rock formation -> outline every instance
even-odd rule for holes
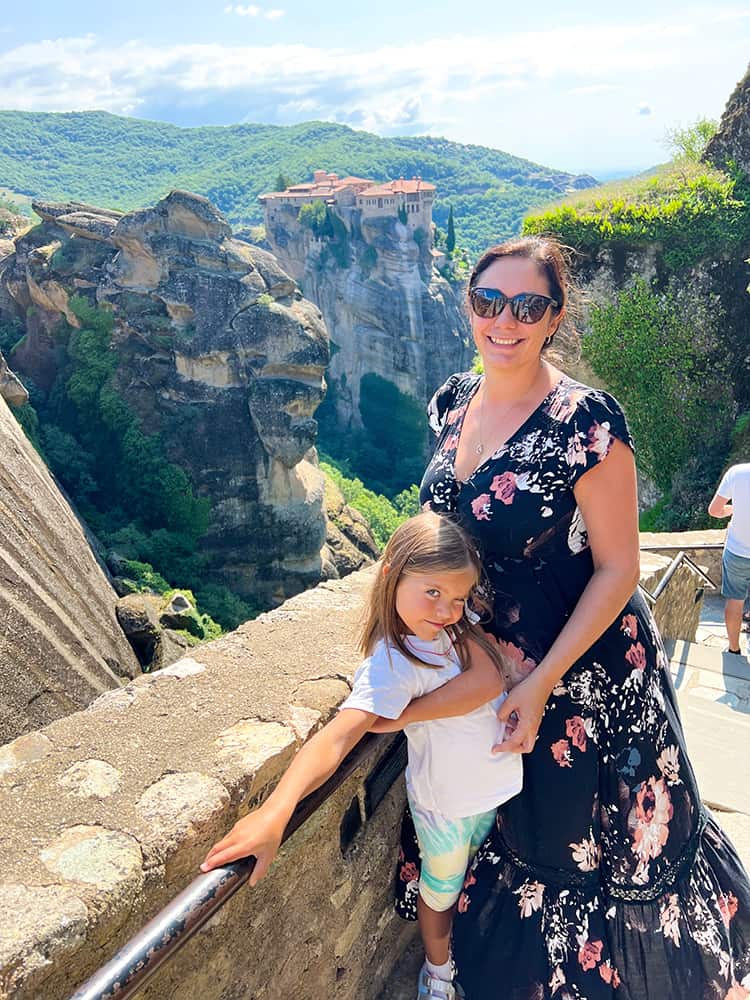
[[[421,243],[416,242],[409,228],[395,217],[359,219],[351,212],[348,222],[349,267],[337,266],[325,239],[317,239],[311,231],[297,222],[295,207],[279,210],[271,226],[267,226],[267,238],[279,260],[322,311],[332,342],[331,362],[326,376],[342,429],[361,426],[359,406],[361,376],[376,373],[423,404],[450,373],[468,368],[475,354],[461,293],[432,267],[431,236],[423,231]]]
[[[328,360],[328,338],[321,316],[271,254],[233,238],[227,221],[206,199],[175,190],[153,208],[124,214],[79,204],[33,204],[43,223],[16,240],[15,252],[0,262],[0,317],[22,319],[27,333],[8,362],[43,391],[51,387],[63,361],[59,329],[80,326],[69,302],[74,293],[114,312],[112,347],[118,356],[114,387],[137,416],[144,431],[161,435],[168,458],[187,471],[196,495],[211,499],[210,526],[200,545],[209,560],[211,578],[260,605],[273,604],[330,574],[321,551],[325,540],[324,479],[316,461],[314,412],[324,394],[323,373]]]
[[[114,616],[117,597],[91,551],[83,529],[47,469],[5,404],[0,398],[0,652],[0,744],[88,705],[96,696],[120,686],[141,672],[136,659]]]
[[[718,131],[708,144],[705,154],[707,160],[722,168],[733,164],[750,177],[750,67],[742,80],[738,83],[725,108]]]

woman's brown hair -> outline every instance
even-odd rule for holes
[[[477,285],[482,273],[497,260],[509,257],[520,257],[534,262],[539,268],[548,283],[550,296],[559,303],[559,307],[552,307],[554,313],[558,315],[563,308],[566,312],[566,318],[572,316],[570,293],[573,288],[569,258],[573,251],[551,236],[528,236],[515,239],[488,248],[478,260],[470,276],[467,292]],[[578,340],[572,321],[568,330],[568,336],[573,344]]]
[[[359,638],[359,647],[364,656],[370,655],[376,643],[381,640],[414,662],[431,667],[436,665],[420,660],[405,642],[405,627],[396,610],[396,590],[403,574],[427,574],[433,572],[474,570],[475,582],[470,595],[472,607],[481,617],[491,610],[482,592],[483,572],[480,555],[471,537],[451,518],[426,510],[400,525],[389,540],[381,558]],[[468,664],[470,639],[485,650],[502,673],[503,661],[496,644],[488,637],[477,623],[470,620],[465,609],[460,621],[446,628],[463,670]]]

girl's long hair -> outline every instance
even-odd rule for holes
[[[404,522],[392,535],[377,566],[377,573],[359,637],[359,650],[368,657],[378,641],[383,640],[389,648],[395,648],[411,661],[423,666],[436,666],[420,659],[405,641],[406,627],[396,611],[396,590],[402,574],[424,574],[472,569],[476,575],[470,596],[471,610],[485,620],[491,617],[491,609],[485,594],[486,583],[478,549],[470,537],[454,520],[426,510]],[[502,675],[504,663],[496,643],[482,629],[479,623],[469,620],[465,608],[461,619],[455,625],[445,626],[463,671],[468,665],[470,639],[486,651]]]

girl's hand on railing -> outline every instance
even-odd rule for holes
[[[286,820],[267,809],[261,807],[238,821],[226,836],[212,847],[200,867],[201,871],[206,872],[236,860],[253,855],[257,861],[248,881],[252,887],[264,876],[277,854],[286,826]]]

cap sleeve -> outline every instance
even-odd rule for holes
[[[718,495],[727,499],[732,499],[733,495],[734,465],[727,470],[722,479],[716,492]]]
[[[568,435],[567,439],[566,460],[569,470],[569,482],[572,487],[588,471],[608,456],[616,439],[621,441],[633,452],[634,444],[621,406],[613,396],[601,390],[589,390],[580,395],[571,418],[566,424]]]
[[[356,672],[351,693],[341,705],[339,709],[354,708],[392,719],[398,718],[406,706],[417,693],[414,683],[414,667],[397,649],[390,649],[390,655],[381,641],[369,657],[365,659]]]
[[[461,383],[466,377],[464,373],[452,374],[448,379],[434,394],[427,407],[427,413],[429,426],[436,436],[440,435],[445,425],[446,416],[453,406]]]

